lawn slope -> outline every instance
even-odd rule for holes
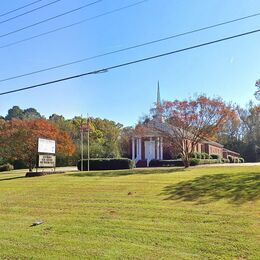
[[[259,226],[260,167],[224,167],[208,168],[204,167],[185,170],[172,168],[158,169],[140,169],[119,171],[71,173],[33,178],[23,178],[24,174],[17,172],[0,175],[0,259],[101,259],[240,259],[260,259]],[[45,221],[41,226],[29,227],[37,219]]]

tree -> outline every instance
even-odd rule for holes
[[[18,106],[13,106],[12,108],[8,110],[8,113],[5,118],[6,120],[10,120],[15,118],[18,119],[22,119],[23,117],[23,110]]]
[[[67,133],[58,129],[54,125],[43,119],[29,120],[13,119],[9,121],[1,121],[0,126],[0,141],[1,145],[0,152],[0,156],[9,160],[23,160],[27,165],[30,171],[32,170],[36,162],[37,150],[37,141],[39,137],[52,139],[56,140],[57,146],[57,154],[67,155],[71,155],[75,152],[75,147],[71,139]]]
[[[132,148],[131,143],[131,139],[133,135],[134,129],[131,127],[125,127],[121,129],[119,137],[119,143],[120,153],[122,157],[127,158],[131,158],[131,150]]]
[[[29,108],[24,110],[23,111],[23,117],[21,118],[26,119],[38,119],[42,118],[41,114],[34,108]]]
[[[177,153],[181,154],[185,167],[189,167],[191,155],[194,152],[196,145],[204,140],[214,140],[216,137],[216,133],[221,129],[227,121],[236,119],[236,113],[230,106],[225,104],[220,98],[211,99],[202,95],[196,98],[182,101],[177,100],[173,101],[165,101],[159,108],[158,106],[150,112],[155,119],[155,112],[161,114],[165,121],[164,124],[157,120],[151,120],[149,124],[152,124],[153,128],[158,131],[163,135],[165,140]]]
[[[34,108],[29,108],[24,110],[22,109],[18,106],[13,106],[12,108],[8,110],[8,113],[5,118],[6,120],[17,119],[38,119],[42,118],[41,114]]]
[[[255,96],[257,100],[260,100],[260,79],[258,80],[257,80],[255,85],[257,89],[255,93]]]
[[[104,158],[119,157],[120,155],[119,146],[118,142],[120,131],[122,125],[106,119],[94,118],[90,118],[90,154],[91,158]],[[76,162],[80,157],[81,144],[80,143],[80,126],[82,118],[77,116],[72,119],[65,120],[63,116],[53,114],[49,119],[50,122],[60,129],[67,132],[70,136],[76,146],[76,151],[74,155]],[[87,152],[87,134],[84,134],[84,154],[88,153]],[[86,119],[83,119],[83,124],[86,124]]]

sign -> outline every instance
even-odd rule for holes
[[[56,147],[56,143],[55,140],[54,140],[39,138],[38,141],[38,153],[44,153],[55,154]]]
[[[56,156],[54,155],[43,154],[38,156],[38,167],[46,168],[50,167],[51,168],[55,168],[56,164]]]

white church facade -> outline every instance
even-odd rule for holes
[[[149,162],[154,159],[159,160],[163,160],[163,138],[160,134],[160,133],[148,127],[142,127],[141,133],[138,133],[138,131],[135,131],[135,133],[132,137],[132,160],[134,160],[137,166],[149,166]],[[159,84],[158,82],[157,97],[157,106],[158,108],[161,104],[160,95],[160,89]],[[153,120],[160,122],[162,120],[162,116],[160,114],[158,110]]]

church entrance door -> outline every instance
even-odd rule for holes
[[[155,159],[155,141],[145,141],[145,158],[148,162],[149,164],[150,160]]]

